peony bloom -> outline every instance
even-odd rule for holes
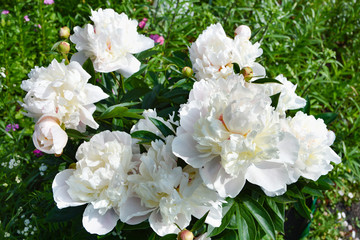
[[[60,125],[60,121],[56,115],[45,114],[39,119],[35,125],[35,130],[33,134],[33,142],[35,147],[43,152],[50,154],[62,154],[63,149],[66,145],[68,138],[66,132],[62,129]]]
[[[305,106],[306,104],[306,100],[298,96],[295,92],[297,85],[294,85],[289,81],[281,74],[274,79],[276,79],[282,83],[282,84],[275,83],[263,84],[258,84],[257,87],[263,88],[268,95],[270,96],[275,94],[280,93],[280,95],[277,107],[276,108],[276,112],[277,110],[280,114],[280,115],[284,117],[287,110],[292,110],[301,108]]]
[[[197,169],[188,166],[183,169],[177,166],[176,158],[172,153],[171,144],[173,136],[166,137],[166,144],[161,141],[152,142],[152,145],[148,152],[141,157],[141,163],[139,167],[139,172],[128,177],[132,190],[136,193],[137,197],[130,199],[124,205],[128,206],[127,211],[120,211],[120,218],[124,223],[133,224],[134,219],[141,217],[149,218],[149,222],[151,227],[158,235],[162,236],[172,233],[177,233],[180,231],[176,225],[183,229],[190,224],[191,219],[191,215],[200,218],[208,211],[210,211],[205,222],[206,222],[216,227],[221,225],[223,199],[219,197],[217,193],[209,189],[204,186]]]
[[[289,173],[295,183],[300,176],[316,181],[321,175],[327,174],[334,167],[329,163],[333,162],[337,164],[341,162],[340,158],[330,147],[333,143],[335,139],[335,134],[327,129],[326,125],[322,119],[316,119],[312,116],[307,115],[302,112],[298,112],[293,118],[287,118],[282,121],[282,130],[295,136],[299,143],[300,148],[298,153],[296,162],[293,164],[288,164],[289,169]]]
[[[56,115],[62,124],[67,128],[75,129],[83,133],[87,125],[95,129],[99,126],[92,117],[92,115],[96,108],[94,103],[99,101],[108,97],[100,88],[91,84],[87,83],[91,76],[82,68],[80,64],[76,62],[71,62],[68,66],[63,63],[59,63],[54,59],[47,68],[41,67],[36,67],[32,69],[29,75],[29,79],[22,81],[21,88],[28,92],[24,99],[24,103],[21,103],[22,107],[27,111],[26,115],[35,118],[35,120],[39,119],[42,115],[47,114]]]
[[[105,131],[93,136],[89,142],[85,142],[80,145],[76,153],[76,169],[67,169],[57,174],[52,184],[54,199],[59,209],[63,208],[88,204],[83,214],[83,226],[89,233],[102,235],[111,231],[115,226],[119,218],[119,213],[121,213],[123,204],[127,199],[129,194],[127,179],[129,174],[133,174],[136,170],[138,163],[134,160],[132,152],[132,143],[131,136],[124,132],[114,131],[116,132]]]
[[[265,69],[259,64],[255,62],[256,58],[262,55],[262,49],[259,48],[260,44],[258,43],[252,44],[249,40],[248,33],[243,33],[236,35],[234,39],[227,37],[225,32],[220,23],[211,25],[199,35],[198,39],[193,43],[189,49],[191,62],[192,62],[194,71],[198,80],[209,78],[225,78],[233,73],[233,67],[232,63],[237,63],[241,69],[245,67],[251,67],[254,73],[254,77],[261,77],[265,76]]]
[[[129,19],[125,13],[118,14],[112,9],[99,10],[97,11],[92,11],[91,19],[94,23],[94,25],[87,24],[83,29],[77,26],[74,29],[74,34],[70,36],[70,40],[76,44],[76,48],[79,52],[73,55],[71,61],[78,61],[81,65],[88,57],[93,61],[94,69],[98,72],[108,72],[117,71],[126,77],[129,77],[140,69],[140,63],[132,54],[138,53],[151,48],[154,46],[154,42],[149,38],[137,33],[137,21]]]
[[[187,103],[180,108],[180,125],[177,129],[177,135],[173,142],[173,153],[195,168],[199,168],[200,174],[203,180],[208,187],[217,191],[223,197],[229,196],[234,197],[240,192],[244,185],[246,180],[263,188],[268,195],[278,195],[286,192],[286,186],[290,181],[284,162],[293,163],[296,159],[298,146],[295,138],[289,134],[281,134],[279,114],[270,106],[271,102],[270,98],[259,89],[246,87],[242,75],[232,75],[226,79],[218,79],[202,80],[194,84]]]

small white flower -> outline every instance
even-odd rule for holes
[[[22,81],[21,88],[28,92],[24,99],[24,103],[21,103],[22,107],[27,111],[26,115],[35,118],[36,122],[42,115],[47,114],[56,115],[60,121],[67,128],[75,129],[83,133],[87,125],[95,129],[99,126],[92,117],[92,115],[96,108],[94,104],[99,101],[108,97],[100,88],[91,84],[87,83],[91,76],[76,62],[71,62],[68,66],[63,62],[59,63],[54,59],[47,68],[41,67],[36,67],[32,69],[29,75],[29,79]]]
[[[55,203],[56,201],[58,208],[88,204],[83,215],[83,225],[88,232],[102,235],[111,231],[115,226],[122,210],[122,205],[128,196],[128,187],[127,180],[128,174],[132,174],[138,164],[133,160],[132,149],[132,143],[130,135],[124,132],[115,132],[105,131],[93,136],[89,142],[85,142],[80,145],[76,153],[76,169],[67,169],[57,174],[52,185]]]
[[[155,45],[153,40],[137,33],[137,21],[129,19],[125,13],[118,14],[112,9],[99,10],[95,11],[91,11],[93,15],[89,18],[94,22],[94,25],[87,24],[83,29],[77,26],[74,29],[74,34],[70,36],[70,40],[76,44],[76,48],[79,52],[73,55],[71,61],[78,61],[81,65],[88,57],[93,61],[94,69],[98,72],[108,72],[117,71],[126,77],[129,77],[133,74],[138,71],[140,67],[140,63],[132,54],[138,53],[151,48]]]
[[[345,193],[341,190],[338,191],[338,192],[340,196],[343,196],[344,194]]]
[[[68,137],[66,133],[60,126],[60,120],[55,116],[44,114],[38,121],[35,125],[35,129],[33,135],[33,142],[35,147],[43,152],[50,154],[61,154],[63,150],[67,143]]]
[[[348,195],[348,196],[351,200],[354,196],[353,193],[349,192]]]
[[[335,139],[335,134],[331,131],[328,130],[322,119],[316,119],[312,116],[308,116],[302,112],[297,112],[293,118],[282,119],[282,127],[285,132],[294,136],[298,141],[300,147],[297,159],[294,164],[288,164],[290,174],[295,181],[301,176],[316,181],[320,176],[328,173],[333,167],[330,162],[337,164],[341,162],[340,158],[330,147]],[[339,191],[340,195],[344,193]]]
[[[345,220],[346,216],[345,212],[341,212],[342,219],[343,217]]]

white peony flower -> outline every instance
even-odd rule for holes
[[[42,115],[47,114],[56,115],[62,124],[67,128],[75,129],[79,131],[84,132],[87,125],[95,129],[99,126],[92,117],[92,115],[96,108],[94,103],[99,101],[108,97],[100,88],[91,84],[87,83],[91,76],[81,67],[79,63],[75,62],[65,65],[64,62],[59,63],[54,59],[47,68],[41,67],[36,67],[32,69],[29,75],[29,79],[22,81],[21,88],[28,92],[24,99],[24,103],[21,103],[22,107],[27,111],[26,115],[35,118],[35,120],[39,119]]]
[[[35,125],[35,130],[33,134],[33,142],[35,147],[43,152],[50,154],[61,154],[63,150],[67,143],[68,137],[65,131],[61,128],[60,124],[60,120],[55,116],[50,115],[46,114],[39,119]]]
[[[211,25],[199,35],[198,39],[193,43],[189,49],[190,55],[190,59],[192,62],[194,71],[198,80],[209,78],[225,78],[233,73],[233,68],[232,63],[238,63],[240,68],[248,67],[252,68],[254,77],[265,77],[265,69],[259,64],[255,62],[256,58],[262,55],[262,49],[259,48],[260,44],[259,43],[251,44],[248,37],[249,33],[243,33],[236,35],[234,39],[227,37],[220,23]]]
[[[70,36],[70,40],[76,44],[76,48],[79,52],[73,55],[71,61],[77,61],[82,64],[88,57],[93,61],[94,69],[98,72],[108,72],[117,71],[126,77],[129,77],[133,74],[138,71],[140,67],[140,63],[132,54],[138,53],[151,48],[155,45],[153,40],[137,33],[137,21],[129,19],[125,13],[118,14],[112,9],[99,10],[95,11],[91,11],[93,15],[89,18],[94,22],[94,25],[87,24],[83,29],[78,26],[74,27],[74,34]]]
[[[289,164],[289,173],[295,182],[300,176],[316,181],[320,176],[328,173],[334,167],[329,163],[333,162],[338,165],[341,161],[340,157],[330,148],[335,139],[335,134],[327,129],[326,125],[322,119],[316,119],[312,116],[307,115],[302,112],[298,112],[293,118],[287,118],[282,121],[282,129],[286,132],[295,136],[299,143],[300,148],[298,153],[296,162],[293,164]]]
[[[183,169],[177,166],[176,158],[172,153],[171,144],[173,136],[166,137],[166,145],[161,141],[152,142],[152,146],[147,153],[142,156],[138,174],[132,174],[128,179],[133,191],[137,194],[138,198],[128,199],[127,211],[120,212],[120,219],[124,222],[131,224],[134,218],[141,216],[148,216],[151,228],[159,235],[162,236],[172,233],[177,233],[180,231],[175,224],[176,224],[182,229],[189,225],[192,215],[200,219],[207,211],[210,211],[208,216],[206,222],[214,226],[220,226],[222,215],[222,207],[223,199],[218,196],[216,192],[209,189],[204,186],[197,170],[188,166]]]
[[[280,93],[280,95],[277,107],[276,106],[276,111],[278,111],[279,112],[281,116],[285,116],[285,112],[288,110],[292,110],[302,108],[306,105],[306,100],[297,95],[295,92],[297,85],[293,85],[290,81],[286,80],[288,79],[281,74],[274,78],[282,83],[283,84],[273,83],[261,84],[257,84],[257,86],[264,89],[266,93],[270,96],[275,94]]]
[[[180,126],[177,130],[177,135],[173,142],[173,151],[175,155],[181,158],[187,163],[195,168],[199,168],[200,174],[205,183],[208,187],[217,191],[223,197],[229,196],[234,197],[240,192],[244,185],[246,180],[254,184],[261,186],[268,195],[276,195],[284,193],[290,180],[284,162],[292,163],[296,160],[298,144],[295,138],[289,134],[280,134],[279,114],[270,107],[271,99],[258,88],[247,88],[241,75],[233,75],[225,79],[212,79],[195,83],[189,97],[188,103],[183,105],[180,110]]]
[[[76,169],[67,169],[57,174],[52,185],[54,198],[58,208],[88,204],[83,215],[83,225],[88,232],[102,235],[111,231],[115,226],[122,210],[123,204],[131,194],[128,188],[128,175],[135,173],[139,163],[133,158],[132,151],[132,143],[131,136],[124,132],[115,132],[105,131],[93,136],[89,142],[85,142],[80,145],[76,153]]]

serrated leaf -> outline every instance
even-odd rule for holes
[[[337,113],[327,112],[329,113],[324,113],[316,115],[315,118],[318,119],[323,119],[324,123],[327,125],[329,125],[331,123],[337,118],[338,114]]]
[[[261,227],[265,232],[267,234],[273,239],[275,239],[275,230],[274,225],[271,218],[269,214],[264,207],[263,208],[260,204],[250,197],[246,196],[245,196],[240,199],[242,200],[244,205],[251,213],[255,219],[259,224]]]
[[[163,140],[161,141],[165,142],[162,138],[151,132],[143,130],[139,130],[141,131],[138,131],[131,133],[131,136],[134,138],[142,140],[140,143],[149,143],[156,140]]]
[[[204,224],[207,217],[209,213],[209,210],[203,217],[196,221],[196,222],[190,231],[192,232],[196,231],[202,227],[203,227]]]
[[[234,201],[232,204],[232,205],[226,213],[222,219],[221,225],[220,226],[213,229],[208,236],[208,237],[212,237],[217,235],[224,231],[224,230],[228,225],[231,219],[234,214],[236,209],[236,205]]]
[[[272,108],[273,106],[276,110],[278,103],[281,92],[278,93],[271,96],[270,97],[272,102],[271,104]]]
[[[168,127],[162,122],[161,121],[154,118],[149,117],[149,120],[159,129],[162,134],[166,137],[170,135],[175,135],[175,133]]]
[[[233,69],[235,74],[239,74],[241,70],[239,66],[239,64],[238,64],[234,62],[235,63],[231,63],[233,64]]]
[[[253,81],[251,81],[251,83],[260,84],[270,83],[274,83],[283,84],[278,80],[270,78],[259,78],[261,79],[257,79]]]

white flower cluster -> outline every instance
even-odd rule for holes
[[[209,26],[190,47],[190,57],[197,72],[197,81],[194,85],[187,103],[180,108],[180,126],[177,130],[177,135],[173,142],[173,150],[175,155],[183,159],[186,163],[199,170],[201,176],[208,188],[216,190],[222,197],[235,197],[242,189],[246,180],[261,187],[267,195],[271,196],[283,194],[286,190],[286,185],[297,181],[300,176],[314,180],[327,173],[333,168],[330,162],[339,163],[340,159],[330,147],[335,139],[334,133],[328,130],[323,121],[299,112],[292,118],[286,116],[286,110],[305,107],[306,101],[295,94],[296,86],[280,75],[275,79],[280,83],[257,84],[245,79],[245,74],[234,74],[231,63],[235,62],[242,68],[252,68],[255,76],[265,74],[264,68],[254,61],[262,52],[258,44],[252,45],[249,40],[251,33],[249,27],[241,26],[236,30],[236,35],[234,40],[227,37],[220,24]],[[276,109],[272,106],[271,96],[280,93]]]
[[[128,224],[137,224],[148,219],[152,228],[157,234],[162,236],[171,233],[176,233],[180,231],[177,226],[184,228],[190,224],[191,216],[199,218],[209,211],[206,222],[214,226],[220,226],[222,217],[222,204],[225,200],[215,192],[204,185],[198,170],[188,166],[184,168],[177,166],[177,159],[172,151],[172,144],[173,136],[165,137],[165,142],[158,140],[152,142],[146,153],[139,154],[134,140],[127,133],[117,131],[113,132],[105,131],[93,136],[89,142],[84,142],[78,149],[76,155],[76,169],[68,169],[58,173],[53,182],[53,190],[54,198],[59,208],[88,204],[83,215],[83,225],[89,233],[106,234],[112,230],[119,219]],[[141,120],[135,125],[133,129],[149,131],[153,128],[148,117],[151,116],[167,125],[171,124],[156,116],[156,111],[150,110],[144,113],[145,119]]]

